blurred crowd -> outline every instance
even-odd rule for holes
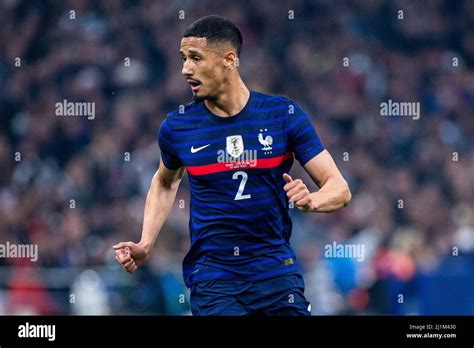
[[[116,264],[112,245],[119,241],[139,241],[145,197],[160,156],[156,132],[167,113],[192,100],[191,92],[181,73],[179,45],[184,28],[203,15],[221,14],[238,24],[245,38],[239,67],[244,80],[251,89],[292,98],[311,116],[325,147],[329,150],[351,187],[353,198],[349,206],[333,214],[305,214],[294,209],[291,213],[294,222],[292,242],[305,276],[307,297],[312,303],[313,314],[474,314],[474,2],[441,0],[345,1],[189,1],[117,0],[96,2],[91,0],[40,1],[0,0],[0,243],[38,244],[39,259],[35,263],[22,259],[0,258],[0,313],[77,314],[189,314],[188,295],[181,276],[181,262],[188,248],[189,189],[184,178],[174,208],[158,239],[157,247],[147,265],[130,276]],[[421,103],[421,118],[380,116],[380,103],[390,100]],[[64,100],[95,103],[95,118],[56,116],[55,104]],[[364,259],[332,258],[325,255],[325,246],[332,243],[364,245]],[[291,172],[315,190],[315,186],[297,163]]]

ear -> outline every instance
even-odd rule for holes
[[[236,52],[232,51],[228,51],[224,56],[224,65],[227,70],[235,70],[237,66],[237,62],[238,60]]]

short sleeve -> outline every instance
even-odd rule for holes
[[[158,138],[158,143],[161,150],[161,154],[162,160],[165,166],[169,169],[174,170],[178,169],[183,166],[182,162],[177,155],[174,148],[175,143],[172,136],[172,131],[169,127],[167,120],[165,119],[162,124],[159,131]]]
[[[324,150],[324,148],[314,126],[311,123],[306,113],[295,103],[290,101],[289,109],[288,128],[288,143],[290,151],[294,153],[296,158],[300,163],[303,166],[310,160]]]

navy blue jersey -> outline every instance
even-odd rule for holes
[[[295,157],[303,166],[324,149],[318,136],[308,117],[296,103],[287,98],[265,95],[251,90],[249,101],[239,114],[229,117],[219,117],[210,112],[203,102],[193,102],[180,110],[168,114],[160,128],[159,141],[163,163],[170,169],[186,168],[189,180],[191,197],[189,226],[191,239],[191,247],[183,262],[183,277],[188,287],[197,282],[212,279],[257,280],[298,272],[296,258],[290,244],[292,226],[288,211],[289,203],[283,187],[285,182],[281,174],[289,172]]]

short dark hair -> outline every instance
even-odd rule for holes
[[[237,56],[240,56],[241,49],[243,42],[242,34],[237,26],[229,20],[221,16],[215,15],[208,15],[210,16],[203,17],[190,24],[186,29],[182,37],[192,37],[205,38],[210,42],[229,43],[237,50]]]

